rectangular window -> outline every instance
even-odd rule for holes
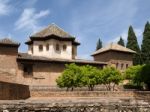
[[[49,51],[49,44],[46,45],[46,50]]]
[[[40,52],[43,51],[43,45],[39,45],[39,50]]]
[[[117,63],[116,63],[116,67],[117,69],[119,64]]]
[[[128,68],[128,64],[126,64],[126,68]]]
[[[125,64],[121,64],[121,71],[123,69],[124,65]]]
[[[25,66],[24,64],[23,72],[24,70],[24,75],[32,75],[33,73],[33,69],[32,65],[30,65],[26,64]]]
[[[59,44],[56,44],[56,51],[59,51],[60,49]]]

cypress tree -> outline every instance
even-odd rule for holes
[[[145,26],[145,28],[143,34],[143,39],[141,47],[142,55],[142,60],[143,64],[150,64],[150,25],[148,21]]]
[[[136,54],[134,54],[133,59],[133,65],[141,64],[141,56],[140,49],[138,43],[137,38],[135,34],[132,26],[130,26],[128,32],[127,45],[126,47],[132,50],[136,51]]]
[[[102,42],[100,38],[99,38],[97,42],[96,50],[98,50],[102,48]]]
[[[124,46],[125,46],[124,41],[122,37],[120,37],[120,40],[118,42],[119,45]]]

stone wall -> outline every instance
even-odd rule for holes
[[[150,91],[72,91],[74,92],[66,91],[52,91],[44,89],[31,89],[30,93],[31,97],[100,97],[98,98],[107,97],[105,98],[112,97],[121,97],[119,98],[130,97],[140,99],[150,99]]]
[[[0,82],[0,100],[16,100],[25,99],[30,97],[30,94],[29,87],[25,85],[15,84],[10,83]]]
[[[121,99],[123,100],[118,99],[112,100],[114,99],[104,99],[106,100],[101,99],[97,99],[91,100],[87,98],[85,99],[76,99],[72,100],[64,99],[56,100],[52,99],[46,100],[34,100],[22,101],[18,101],[0,102],[0,111],[3,112],[150,112],[150,104],[147,102],[141,100],[127,99]]]

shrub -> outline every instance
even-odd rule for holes
[[[105,67],[102,71],[102,74],[103,84],[105,84],[107,88],[107,90],[113,90],[114,92],[115,85],[118,85],[120,81],[121,82],[123,79],[123,78],[121,74],[118,70],[113,67],[110,67],[109,66]]]

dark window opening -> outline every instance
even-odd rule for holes
[[[124,64],[121,64],[121,69],[123,69]]]
[[[39,51],[43,51],[43,45],[39,45]]]
[[[63,45],[63,51],[66,51],[67,47],[66,45]]]
[[[116,67],[117,69],[119,64],[117,63],[116,63]]]
[[[46,50],[49,51],[49,44],[46,45]]]
[[[24,65],[23,72],[24,70],[24,75],[32,75],[33,71],[33,69],[32,65]]]
[[[59,51],[60,49],[59,44],[56,44],[56,51]]]
[[[128,66],[130,65],[126,64],[126,68],[128,68]]]

